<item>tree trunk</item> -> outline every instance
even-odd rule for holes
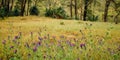
[[[82,0],[79,2],[81,2],[80,5],[81,5],[80,10],[80,20],[83,20],[83,5]]]
[[[1,2],[0,9],[4,4],[4,0],[1,0]]]
[[[108,22],[107,21],[108,9],[110,4],[110,0],[106,0],[105,6],[104,17],[104,22]]]
[[[7,1],[7,7],[9,13],[10,10],[10,0]]]
[[[11,10],[12,12],[12,10],[14,6],[14,0],[11,0],[10,12]]]
[[[26,3],[28,1],[24,0],[23,0],[21,4],[21,16],[24,16]]]
[[[38,0],[35,0],[35,6],[37,6]]]
[[[72,10],[72,0],[70,0],[70,13],[71,19],[73,17]]]
[[[30,5],[30,1],[28,0],[27,3],[28,1],[27,12],[27,17],[29,15],[29,11]]]
[[[5,5],[5,0],[2,0],[1,3],[1,7],[4,7]]]
[[[77,0],[74,0],[75,4],[75,19],[79,18],[77,16]]]
[[[88,2],[89,1],[85,0],[84,9],[84,11],[83,20],[86,21],[87,13],[88,6]]]

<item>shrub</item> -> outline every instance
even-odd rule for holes
[[[49,17],[58,18],[66,19],[68,16],[65,11],[62,7],[60,7],[56,8],[46,9],[46,11],[45,16]]]
[[[98,20],[98,16],[92,15],[90,16],[88,16],[88,20],[93,21],[97,21]]]
[[[87,20],[92,21],[97,21],[98,20],[98,16],[94,15],[92,12],[92,10],[87,10]]]
[[[46,9],[46,11],[45,16],[50,17],[52,17],[53,13],[54,13],[53,10],[54,9]]]
[[[0,18],[4,19],[5,16],[7,16],[8,12],[7,8],[5,7],[1,7],[0,10]]]
[[[19,16],[20,14],[20,10],[15,8],[13,11],[13,15],[15,16]]]
[[[30,8],[30,15],[39,15],[39,9],[35,6],[34,6]]]

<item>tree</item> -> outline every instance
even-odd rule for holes
[[[74,0],[75,6],[75,19],[79,18],[77,16],[78,11],[77,13],[77,0]]]
[[[120,1],[118,0],[112,0],[112,1],[114,4],[114,8],[117,14],[116,14],[114,18],[115,24],[118,24],[118,17],[120,14]]]
[[[17,0],[20,2],[21,6],[21,11],[20,15],[23,16],[24,16],[26,6],[27,0]]]
[[[27,17],[29,15],[30,5],[32,1],[33,0],[28,0],[27,3]]]
[[[108,22],[107,21],[108,9],[110,5],[111,0],[106,0],[104,13],[104,22]]]
[[[72,8],[72,4],[73,6],[72,1],[73,0],[70,0],[70,13],[71,19],[73,17]]]
[[[89,4],[94,0],[84,0],[84,11],[83,16],[83,20],[86,21],[87,13],[88,8]]]

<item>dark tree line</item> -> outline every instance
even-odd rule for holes
[[[30,9],[34,8],[34,7],[37,8],[37,3],[39,3],[40,2],[40,0],[0,0],[0,9],[5,15],[10,16],[12,15],[14,16],[14,13],[15,15],[24,16],[24,15],[29,15],[30,14]],[[31,10],[33,14],[34,13],[34,10],[36,12],[36,10],[33,9],[33,10]],[[32,2],[34,2],[34,6]],[[0,14],[1,16],[2,14]],[[38,11],[38,10],[37,10]],[[7,13],[7,14],[6,13]],[[38,14],[37,15],[38,15]]]

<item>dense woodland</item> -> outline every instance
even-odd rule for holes
[[[86,21],[87,20],[93,21],[97,21],[97,20],[106,22],[109,21],[115,22],[117,24],[119,22],[120,16],[119,18],[120,12],[120,0],[0,0],[0,16],[3,20],[5,18],[3,17],[18,16],[27,16],[31,15],[44,16],[56,18],[65,19],[73,19]]]

